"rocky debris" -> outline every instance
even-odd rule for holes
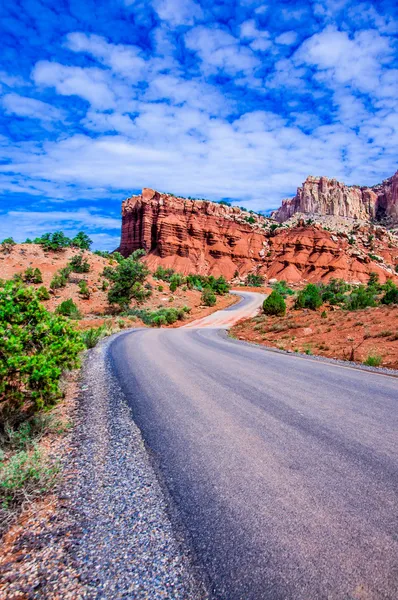
[[[392,177],[373,187],[357,186],[348,186],[336,180],[325,177],[317,177],[309,176],[298,190],[294,198],[283,200],[281,207],[271,215],[279,222],[284,222],[297,213],[302,213],[306,215],[331,215],[351,219],[368,220],[375,220],[391,226],[398,225],[398,170]]]
[[[348,281],[366,282],[371,272],[377,272],[382,282],[391,277],[395,277],[395,266],[398,261],[398,238],[382,226],[374,226],[365,221],[357,221],[343,217],[328,216],[320,218],[315,222],[299,212],[281,226],[274,221],[258,215],[247,213],[236,207],[225,206],[207,201],[196,201],[159,193],[145,188],[141,195],[131,197],[122,204],[122,237],[119,251],[126,256],[136,249],[142,247],[148,252],[146,260],[153,270],[159,265],[172,268],[185,274],[195,272],[203,274],[223,275],[228,279],[243,277],[250,272],[257,272],[269,278],[285,279],[290,282],[327,280],[333,277],[340,277]]]

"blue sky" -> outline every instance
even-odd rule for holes
[[[330,0],[307,2],[240,0],[116,0],[105,2],[101,0],[3,0],[2,16],[0,82],[1,141],[0,184],[0,239],[12,234],[17,241],[57,228],[71,234],[81,229],[91,233],[97,248],[115,248],[119,240],[121,200],[147,186],[181,195],[217,199],[227,198],[256,211],[278,206],[281,199],[292,195],[308,175],[326,175],[353,184],[374,184],[393,174],[397,167],[398,128],[397,105],[397,7],[395,1],[369,2]]]

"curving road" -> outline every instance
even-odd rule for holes
[[[398,379],[325,362],[277,353],[229,339],[218,328],[136,330],[116,338],[110,348],[112,365],[147,444],[153,454],[199,561],[203,566],[214,598],[229,600],[398,599]],[[227,311],[239,310],[239,304]]]

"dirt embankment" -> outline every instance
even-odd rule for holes
[[[393,305],[365,309],[351,312],[339,309],[314,311],[308,310],[289,310],[285,317],[272,317],[261,314],[253,319],[242,321],[232,328],[231,334],[238,339],[249,341],[289,351],[320,355],[325,357],[356,361],[361,363],[365,362],[371,357],[376,357],[376,363],[387,368],[398,369],[398,306]]]
[[[112,265],[109,260],[88,251],[83,251],[84,258],[88,261],[90,269],[87,273],[72,273],[65,287],[57,289],[51,292],[50,299],[42,302],[48,310],[54,311],[59,304],[67,299],[72,298],[83,317],[78,321],[79,328],[97,327],[109,321],[112,326],[121,325],[127,327],[143,325],[139,319],[122,319],[123,323],[116,313],[115,307],[110,307],[107,300],[108,288],[108,283],[103,274],[105,266],[116,266],[116,261]],[[37,288],[43,285],[49,289],[52,278],[61,269],[65,267],[74,256],[81,254],[81,250],[69,248],[57,252],[44,250],[39,244],[17,244],[7,253],[0,251],[0,279],[11,279],[18,274],[23,275],[27,268],[39,268],[44,282],[33,286]],[[203,306],[201,302],[201,292],[197,290],[191,290],[182,285],[174,292],[170,292],[169,283],[155,279],[150,275],[146,282],[151,288],[152,294],[148,300],[137,308],[154,311],[160,308],[179,308],[185,306],[191,308],[184,321],[186,323],[208,315],[216,310],[223,309],[235,302],[236,298],[230,295],[218,296],[216,306],[212,307]],[[90,292],[90,298],[83,298],[79,291],[79,283],[82,279],[86,281]]]

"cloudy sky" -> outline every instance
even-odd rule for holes
[[[119,238],[121,200],[146,186],[186,196],[227,199],[256,211],[278,206],[281,198],[292,195],[308,174],[333,176],[350,184],[375,184],[397,170],[398,123],[397,110],[397,6],[395,0],[368,2],[337,0],[302,1],[206,0],[3,0],[0,79],[1,146],[0,239],[12,234],[17,241],[59,228],[69,233],[82,229],[92,234],[97,248],[115,248]]]

